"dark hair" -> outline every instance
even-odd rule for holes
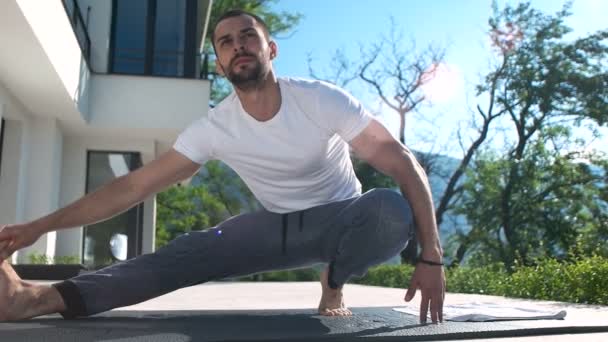
[[[211,39],[212,45],[215,51],[215,30],[220,22],[226,19],[243,15],[252,17],[263,29],[267,39],[270,35],[270,33],[267,25],[262,18],[252,13],[243,10],[237,9],[233,9],[227,11],[220,16],[214,24],[213,31],[211,35]]]

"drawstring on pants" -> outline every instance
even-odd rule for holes
[[[286,214],[282,214],[282,254],[285,255],[287,254],[286,248],[287,238],[287,234],[289,222],[289,215],[287,212]],[[303,232],[303,219],[304,211],[300,211],[298,212],[299,216],[298,220],[299,224],[299,232]]]
[[[285,255],[286,255],[286,241],[287,237],[288,221],[288,214],[283,214],[282,217],[282,254]]]

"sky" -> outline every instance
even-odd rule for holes
[[[275,37],[279,47],[279,56],[273,63],[278,76],[310,77],[308,69],[308,55],[313,58],[312,65],[318,75],[330,75],[329,62],[337,49],[344,50],[346,57],[355,62],[360,59],[359,45],[368,46],[379,41],[381,36],[389,34],[391,20],[395,21],[397,30],[403,37],[404,45],[414,41],[417,49],[422,49],[430,44],[446,48],[445,63],[424,91],[431,100],[423,105],[417,113],[407,118],[406,143],[412,148],[422,151],[445,153],[459,158],[462,154],[456,136],[459,126],[465,139],[471,139],[469,127],[473,116],[470,111],[480,100],[473,96],[474,87],[488,69],[492,53],[487,34],[488,28],[487,21],[491,14],[491,0],[437,0],[429,1],[407,0],[279,0],[272,8],[276,10],[302,13],[304,17],[294,31]],[[608,0],[573,0],[572,15],[565,23],[575,30],[570,36],[575,38],[607,27]],[[385,106],[370,89],[357,82],[347,86],[347,90],[354,95],[385,124],[394,135],[398,135],[399,125],[398,115]],[[532,0],[532,6],[546,13],[554,13],[562,8],[563,2],[548,0]],[[608,152],[608,130],[602,129],[603,138],[593,141],[590,147]],[[589,134],[585,129],[577,129],[576,134],[583,137]],[[500,146],[503,138],[495,137],[491,143]],[[515,1],[501,0],[498,4],[500,8],[505,2],[516,3]]]

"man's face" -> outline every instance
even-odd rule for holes
[[[214,35],[217,59],[216,64],[218,72],[224,74],[234,86],[243,89],[254,87],[257,83],[265,78],[270,69],[270,60],[276,55],[276,46],[273,42],[269,42],[265,35],[262,27],[250,16],[242,15],[241,16],[233,17],[222,20],[216,27]]]

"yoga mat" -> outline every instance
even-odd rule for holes
[[[353,317],[325,317],[317,315],[313,309],[284,310],[202,311],[112,311],[89,318],[67,321],[56,315],[51,315],[24,322],[0,323],[0,341],[18,342],[23,341],[107,341],[168,341],[172,342],[195,341],[356,341],[363,339],[370,341],[437,341],[482,338],[608,332],[608,321],[604,324],[587,325],[582,321],[556,320],[492,322],[446,322],[442,324],[419,325],[417,316],[395,311],[392,307],[352,307]]]

